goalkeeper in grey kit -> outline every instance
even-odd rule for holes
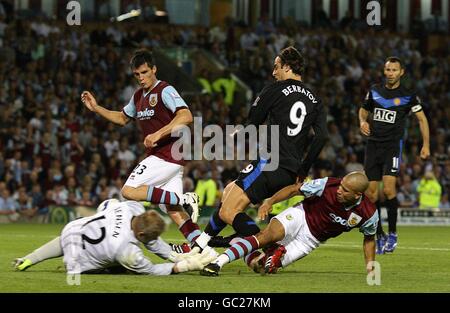
[[[97,273],[111,273],[122,272],[127,270],[137,274],[160,275],[167,275],[201,269],[218,255],[212,248],[200,253],[196,249],[187,254],[179,254],[173,251],[169,245],[159,237],[165,229],[165,222],[157,212],[152,210],[145,212],[144,208],[139,202],[133,201],[120,202],[114,199],[105,200],[98,208],[97,214],[72,221],[65,226],[60,236],[45,244],[31,253],[14,261],[14,266],[16,270],[22,271],[45,260],[62,256],[68,274]],[[148,250],[164,259],[172,261],[172,263],[153,264],[144,254],[140,246],[141,242]]]

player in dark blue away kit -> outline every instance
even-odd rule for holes
[[[404,73],[404,68],[401,60],[396,57],[388,57],[384,66],[385,82],[371,87],[359,112],[360,131],[368,137],[365,154],[365,162],[364,166],[366,174],[370,182],[369,187],[366,193],[370,200],[376,204],[379,210],[378,195],[379,182],[383,181],[383,192],[386,198],[385,205],[387,209],[389,229],[389,236],[384,233],[381,222],[381,213],[377,230],[377,253],[393,252],[397,245],[397,232],[396,228],[398,203],[396,195],[396,180],[400,167],[404,142],[406,119],[410,112],[414,113],[418,120],[423,140],[423,145],[419,155],[423,159],[427,159],[430,155],[429,130],[428,122],[423,110],[420,99],[415,92],[406,88],[400,81]],[[369,113],[372,113],[372,119],[368,121]]]

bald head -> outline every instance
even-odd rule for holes
[[[346,184],[352,191],[360,193],[364,193],[368,187],[369,186],[369,182],[367,176],[362,172],[356,171],[348,174],[343,178]]]

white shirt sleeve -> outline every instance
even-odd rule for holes
[[[136,116],[136,107],[134,101],[134,95],[133,95],[130,100],[128,104],[123,108],[123,112],[130,118],[135,118]]]
[[[376,234],[377,227],[379,218],[378,211],[375,211],[371,218],[367,220],[364,224],[360,226],[360,232],[364,234],[364,235],[371,236]]]
[[[173,263],[153,264],[149,259],[145,257],[140,247],[133,243],[129,243],[123,250],[121,254],[117,257],[117,261],[123,266],[129,270],[140,274],[155,275],[157,276],[170,275],[175,264]]]
[[[131,212],[132,216],[138,216],[144,213],[145,213],[145,209],[143,205],[139,202],[135,201],[124,201],[126,202],[121,202],[125,204],[126,204],[127,207],[130,212]]]
[[[144,245],[146,249],[164,259],[168,259],[172,250],[169,244],[164,241],[161,237],[159,237],[155,240],[151,241]]]
[[[165,106],[173,113],[175,113],[175,112],[178,108],[183,107],[187,108],[188,107],[184,100],[181,97],[174,87],[170,86],[166,86],[162,91],[162,99]]]
[[[300,187],[300,190],[306,198],[313,197],[311,196],[316,196],[320,197],[322,194],[325,188],[328,178],[329,177],[325,177],[325,178],[316,179],[305,183]]]

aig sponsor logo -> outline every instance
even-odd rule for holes
[[[147,107],[144,111],[138,111],[137,114],[137,119],[147,119],[153,116],[154,116],[155,112],[153,109],[150,109],[150,111]]]
[[[374,113],[374,120],[377,121],[394,124],[395,123],[396,115],[397,112],[379,108],[375,108]]]

